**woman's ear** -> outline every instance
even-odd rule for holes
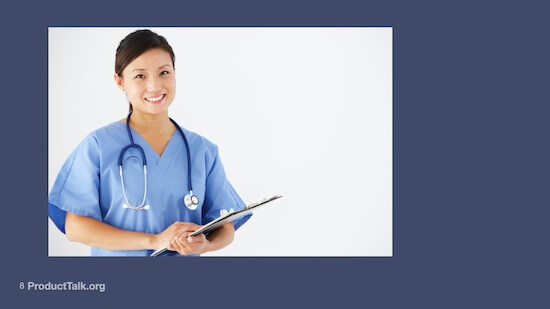
[[[116,73],[115,72],[114,77],[115,81],[118,87],[123,91],[125,91],[123,79]]]

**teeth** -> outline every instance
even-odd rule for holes
[[[161,96],[155,97],[146,98],[146,100],[153,102],[158,101],[162,99],[164,95],[159,95]]]

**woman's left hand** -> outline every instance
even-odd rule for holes
[[[182,234],[169,242],[168,250],[176,251],[182,255],[199,254],[206,252],[206,248],[209,242],[206,238],[204,234],[200,234],[195,236],[186,236],[189,234]]]

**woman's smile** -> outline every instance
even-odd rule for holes
[[[166,97],[166,94],[163,94],[158,96],[152,97],[146,97],[145,100],[150,103],[155,104],[159,104],[163,102],[165,97]]]

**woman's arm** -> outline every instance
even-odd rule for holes
[[[186,222],[176,222],[159,234],[153,234],[123,230],[89,217],[82,216],[67,212],[65,223],[65,233],[68,240],[82,243],[86,245],[107,250],[154,250],[167,247],[170,240],[175,239],[182,235],[186,236],[200,227],[194,223]]]
[[[154,249],[155,235],[153,234],[129,231],[117,228],[89,217],[82,216],[67,212],[65,222],[65,233],[68,240],[82,243],[86,245],[107,250],[131,250]]]
[[[181,254],[199,254],[224,248],[232,242],[234,237],[234,227],[232,222],[224,224],[223,226],[209,234],[207,239],[203,234],[191,237],[186,237],[191,233],[202,226],[189,222],[176,222],[159,234],[153,234],[123,230],[89,217],[77,215],[73,213],[67,212],[65,222],[65,233],[68,240],[82,243],[86,245],[107,250],[154,250],[166,247],[170,250],[177,251]]]

